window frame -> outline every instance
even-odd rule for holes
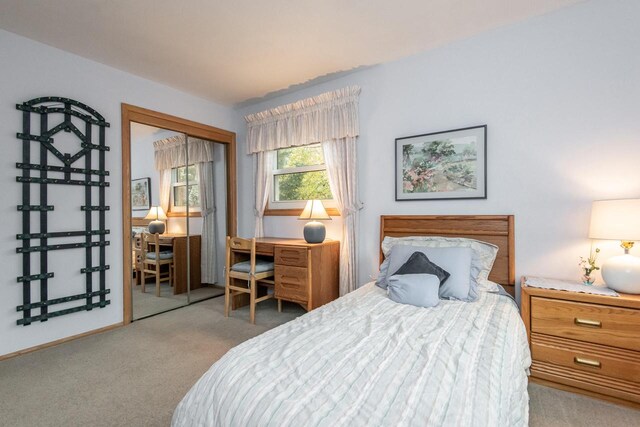
[[[284,201],[280,201],[276,200],[278,189],[276,184],[277,176],[295,173],[300,173],[322,171],[327,171],[326,163],[315,165],[278,169],[278,150],[274,150],[271,180],[271,187],[268,202],[265,211],[265,216],[299,216],[308,200]],[[340,216],[334,199],[323,199],[322,202],[330,216]],[[306,148],[321,145],[315,144],[287,147],[281,149],[294,148]]]
[[[187,217],[187,207],[177,206],[174,205],[174,194],[176,187],[187,187],[187,181],[176,182],[177,170],[180,168],[194,166],[196,169],[196,176],[199,177],[199,167],[197,163],[194,163],[189,165],[176,167],[171,169],[171,177],[170,196],[168,217]],[[190,206],[188,214],[189,217],[197,217],[201,216],[201,208],[199,204],[198,206]],[[195,182],[189,181],[188,186],[197,185],[200,191],[199,179]],[[187,189],[187,203],[188,201],[188,187]]]

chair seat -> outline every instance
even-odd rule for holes
[[[168,260],[173,258],[173,252],[171,251],[163,251],[159,252],[159,259],[162,260]],[[146,254],[147,259],[156,260],[156,253],[154,252],[150,252]]]
[[[274,268],[274,262],[257,259],[256,258],[255,273],[260,273],[273,270]],[[230,269],[237,272],[247,273],[251,272],[250,271],[251,267],[250,261],[245,261],[234,264]]]

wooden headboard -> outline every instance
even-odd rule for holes
[[[382,215],[380,225],[380,243],[386,235],[391,237],[424,236],[464,237],[483,241],[497,245],[499,250],[493,267],[489,279],[504,286],[510,294],[515,295],[515,253],[514,230],[514,215],[462,215],[456,216]],[[380,263],[385,258],[380,250]]]

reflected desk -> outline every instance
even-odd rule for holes
[[[174,271],[175,277],[173,281],[173,295],[187,292],[187,236],[183,234],[174,234],[166,233],[159,236],[159,240],[160,250],[172,249],[174,260]],[[196,289],[201,287],[201,235],[191,235],[188,239],[189,241],[191,290]],[[140,275],[136,273],[136,284],[139,284],[139,280]],[[155,250],[152,242],[149,249],[151,251]]]
[[[273,237],[256,238],[256,252],[258,256],[273,259],[275,265],[274,270],[275,298],[298,303],[309,311],[337,299],[339,295],[339,265],[340,241],[326,240],[322,243],[316,244],[310,244],[303,240]],[[231,265],[248,259],[248,252],[231,248]],[[244,295],[237,295],[234,299],[234,308],[248,304],[248,297]],[[237,282],[237,286],[246,286],[246,283],[242,284]]]

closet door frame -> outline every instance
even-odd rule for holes
[[[227,234],[233,237],[237,235],[237,191],[236,148],[236,134],[233,132],[144,108],[122,103],[121,107],[122,129],[122,212],[123,234],[123,322],[125,326],[132,322],[132,276],[131,267],[132,263],[131,210],[131,123],[133,122],[183,133],[189,136],[208,140],[218,143],[225,144],[227,193],[226,210]]]

